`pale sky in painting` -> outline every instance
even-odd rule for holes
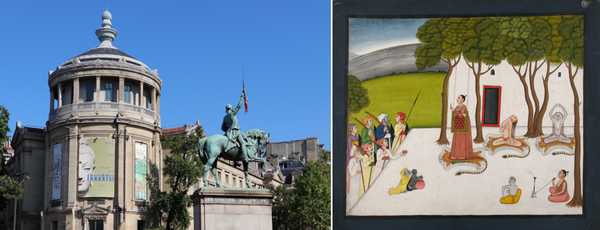
[[[361,55],[385,48],[401,45],[417,43],[420,41],[415,37],[419,27],[425,23],[428,19],[415,19],[411,18],[399,19],[396,18],[388,19],[354,18],[349,18],[349,51],[356,54]]]

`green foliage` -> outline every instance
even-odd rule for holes
[[[155,210],[168,213],[167,225],[167,229],[185,229],[189,227],[190,219],[187,208],[193,205],[192,201],[188,193],[189,188],[198,182],[198,178],[202,177],[203,169],[202,163],[197,153],[196,145],[198,141],[203,135],[202,128],[199,126],[194,133],[185,138],[173,137],[167,138],[163,143],[171,149],[171,154],[165,157],[164,161],[163,174],[171,190],[170,192],[159,192],[156,197],[152,202],[152,208]]]
[[[8,139],[9,138],[8,133],[12,131],[11,130],[8,125],[10,113],[8,111],[3,105],[0,105],[0,152],[2,152],[6,151],[4,144]]]
[[[370,100],[368,96],[368,90],[362,86],[360,81],[354,76],[348,76],[348,111],[352,113],[358,113],[361,109],[366,107],[370,104]]]
[[[561,59],[565,62],[569,62],[578,67],[583,67],[584,55],[583,44],[584,46],[584,35],[583,18],[582,14],[577,16],[574,16],[563,21],[559,26],[559,30],[561,34],[565,39],[565,40],[558,54]]]
[[[295,178],[294,183],[295,190],[287,192],[283,186],[279,186],[274,190],[275,194],[275,198],[273,201],[273,229],[305,229],[310,226],[313,229],[330,229],[331,218],[330,214],[331,206],[330,201],[331,177],[330,164],[320,160],[308,162],[303,169],[302,174]],[[329,156],[325,152],[322,156]]]
[[[462,47],[463,55],[467,61],[475,63],[476,62],[482,62],[487,65],[496,65],[501,63],[506,57],[505,47],[509,40],[503,36],[500,30],[501,26],[501,21],[494,18],[474,18],[473,20],[469,19],[470,25],[474,25],[475,35],[464,42]]]
[[[13,178],[7,176],[4,167],[5,165],[4,160],[0,160],[0,211],[5,210],[7,206],[7,202],[14,200],[16,198],[21,199],[23,191],[22,186],[23,182],[17,184],[17,181]],[[10,114],[4,106],[0,105],[0,154],[6,151],[4,144],[9,138],[8,134],[11,130],[8,125]],[[15,188],[16,187],[17,191],[15,194]]]

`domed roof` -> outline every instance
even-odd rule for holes
[[[100,47],[96,47],[86,52],[76,56],[75,58],[91,55],[96,55],[100,54],[113,55],[123,56],[135,59],[137,60],[137,59],[123,52],[118,49],[114,48]]]

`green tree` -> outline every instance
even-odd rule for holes
[[[185,229],[189,227],[190,219],[188,208],[193,205],[192,200],[188,193],[189,188],[198,182],[198,178],[202,177],[203,171],[203,165],[197,153],[196,145],[199,139],[203,137],[202,127],[198,126],[194,133],[184,138],[176,137],[168,137],[163,143],[171,149],[171,154],[164,158],[163,175],[166,179],[171,191],[167,192],[162,191],[158,192],[157,197],[152,202],[152,208],[160,212],[168,212],[167,224],[166,229]]]
[[[541,119],[537,120],[540,116],[540,112],[545,112],[548,100],[548,94],[545,94],[544,102],[540,104],[535,87],[535,80],[538,71],[542,68],[544,64],[550,64],[546,57],[551,55],[554,47],[550,36],[552,32],[552,26],[549,22],[547,17],[505,17],[498,19],[501,23],[501,34],[507,36],[508,41],[507,48],[507,62],[512,65],[514,70],[517,74],[524,90],[524,98],[528,108],[527,131],[525,136],[531,138],[543,135],[541,128]],[[545,92],[547,89],[548,77],[542,79]],[[539,121],[540,128],[536,130],[536,125]],[[553,72],[547,69],[547,76]],[[556,61],[556,59],[551,60]]]
[[[474,142],[477,143],[483,143],[484,141],[482,130],[481,117],[481,104],[480,81],[481,75],[485,74],[491,70],[496,65],[500,64],[506,57],[505,46],[507,43],[507,38],[500,33],[501,23],[493,18],[468,18],[467,34],[475,32],[476,36],[468,39],[463,43],[462,48],[464,59],[474,75],[475,80],[476,100],[477,98],[475,121],[477,132]],[[469,25],[476,25],[473,27]]]
[[[441,95],[442,99],[442,116],[440,132],[440,136],[436,143],[441,145],[445,145],[449,144],[446,132],[448,109],[448,83],[450,78],[461,58],[462,48],[462,43],[468,38],[475,35],[467,33],[466,26],[467,18],[434,18],[429,20],[418,29],[417,37],[424,45],[418,47],[414,54],[417,57],[416,64],[420,70],[428,66],[432,66],[442,61],[448,64],[448,71],[444,79],[443,86],[443,90]]]
[[[348,78],[348,116],[350,116],[350,113],[359,113],[361,109],[365,108],[370,104],[370,100],[368,96],[368,90],[362,86],[360,81],[354,76],[350,75]]]
[[[294,190],[287,192],[284,186],[280,186],[274,189],[275,197],[273,201],[273,207],[272,211],[273,217],[273,229],[305,229],[310,226],[313,229],[329,229],[331,221],[330,211],[331,209],[331,200],[330,195],[331,183],[330,179],[331,173],[330,168],[330,164],[326,161],[330,153],[328,150],[321,153],[321,159],[308,162],[304,167],[301,174],[294,179]]]
[[[576,16],[565,16],[565,20],[559,25],[559,31],[565,40],[558,54],[568,69],[570,85],[574,96],[574,123],[575,145],[574,162],[575,166],[574,171],[575,181],[573,197],[571,201],[566,205],[570,207],[583,207],[583,200],[581,190],[581,170],[580,166],[581,158],[581,146],[580,115],[580,108],[581,104],[574,81],[574,80],[580,67],[583,69],[584,63],[584,24],[582,15]]]
[[[4,168],[5,165],[4,160],[0,160],[0,212],[6,209],[8,202],[14,200],[16,196],[16,198],[21,200],[23,191],[22,188],[22,182],[18,184],[16,182],[13,178],[8,177]],[[6,151],[4,144],[9,138],[8,134],[11,130],[8,125],[10,114],[4,106],[0,105],[0,154]],[[17,186],[17,192],[15,195],[15,186]]]

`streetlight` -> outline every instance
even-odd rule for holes
[[[14,213],[13,230],[16,230],[16,225],[17,225],[16,221],[17,217],[17,200],[18,185],[23,179],[28,180],[30,179],[28,172],[20,173],[22,172],[18,171],[16,173],[12,175],[7,175],[12,178],[13,178],[14,181],[16,181],[15,188],[15,199],[14,197],[15,202]],[[8,181],[5,181],[5,183],[8,183]]]

